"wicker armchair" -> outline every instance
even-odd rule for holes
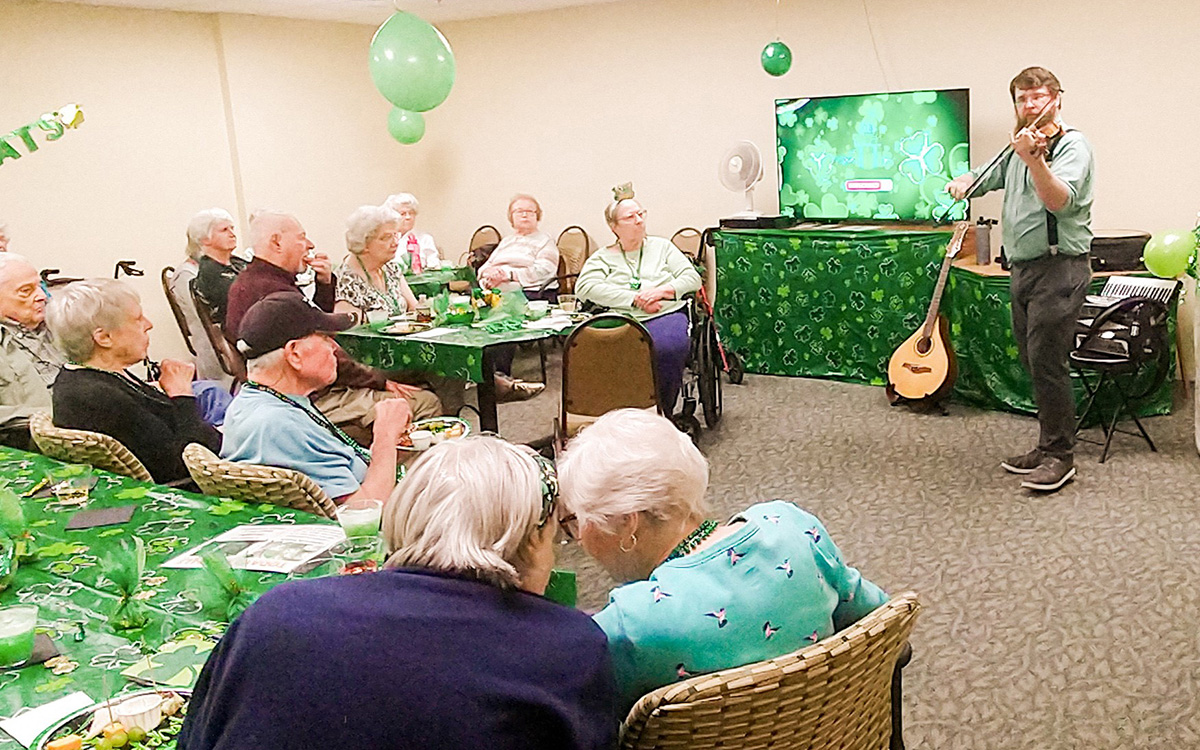
[[[632,708],[621,729],[621,748],[767,748],[877,750],[897,746],[893,733],[893,673],[920,609],[916,593],[903,592],[850,627],[809,647],[773,659],[692,678],[657,689],[641,698]]]
[[[192,478],[204,494],[255,503],[270,503],[284,507],[296,509],[331,518],[335,517],[336,505],[312,479],[298,471],[276,467],[235,462],[222,459],[200,444],[191,442],[184,450],[183,458]]]
[[[31,437],[41,453],[51,458],[71,463],[89,464],[97,468],[147,482],[153,481],[149,472],[137,457],[119,441],[108,435],[95,432],[55,427],[50,416],[42,411],[31,415],[29,424]]]

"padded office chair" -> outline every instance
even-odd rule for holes
[[[161,273],[161,284],[170,308],[188,349],[194,357],[196,352],[191,340],[191,332],[180,304],[171,290],[171,284],[175,271],[173,266],[165,266]]]
[[[153,482],[152,477],[140,460],[126,447],[113,437],[102,433],[56,427],[47,413],[39,412],[32,415],[29,423],[31,437],[41,453],[51,458],[70,463],[89,464],[96,468],[144,481]]]
[[[807,648],[768,660],[683,680],[660,688],[642,697],[632,708],[621,729],[621,749],[673,749],[802,748],[806,750],[903,750],[898,673],[920,606],[916,593],[906,592],[897,595],[853,625]]]
[[[591,317],[579,325],[565,340],[562,364],[562,392],[560,418],[556,425],[556,434],[565,440],[607,412],[626,407],[657,410],[660,415],[666,413],[658,397],[659,390],[654,365],[654,350],[650,335],[643,325],[632,318],[620,314],[609,313]],[[613,363],[619,363],[619,369],[614,374]]]
[[[1081,440],[1103,445],[1100,464],[1106,461],[1114,432],[1143,437],[1152,452],[1158,450],[1137,415],[1137,409],[1146,398],[1157,391],[1170,375],[1173,362],[1170,348],[1169,303],[1177,291],[1177,281],[1166,302],[1145,296],[1129,296],[1112,303],[1092,318],[1081,320],[1077,328],[1076,347],[1069,355],[1072,366],[1080,375],[1088,396],[1077,422],[1077,431],[1086,425],[1095,408],[1099,414],[1104,441]],[[1118,429],[1117,424],[1124,419],[1131,419],[1139,432]]]
[[[222,370],[228,375],[232,377],[234,382],[231,392],[237,389],[247,378],[245,358],[225,335],[221,326],[212,320],[211,309],[208,304],[197,292],[194,283],[189,287],[198,317],[207,337],[215,352]]]
[[[183,459],[193,480],[204,494],[257,504],[265,502],[335,519],[337,506],[311,478],[297,471],[283,468],[230,461],[221,458],[200,444],[191,442],[184,450]]]

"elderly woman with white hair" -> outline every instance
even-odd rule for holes
[[[699,274],[682,252],[666,238],[647,236],[646,211],[634,197],[632,185],[628,183],[613,189],[614,200],[605,208],[604,216],[617,241],[594,253],[585,262],[578,277],[575,291],[579,299],[596,307],[628,312],[636,311],[658,316],[644,322],[654,342],[656,369],[662,406],[668,414],[672,413],[682,384],[683,372],[690,346],[687,312],[681,308],[662,315],[664,306],[698,290],[703,285]]]
[[[403,267],[395,261],[399,241],[401,217],[390,208],[367,205],[356,209],[347,220],[346,241],[348,254],[338,270],[335,311],[354,314],[360,320],[383,318],[415,308],[417,301],[404,277]]]
[[[391,553],[382,572],[288,582],[273,589],[249,607],[230,627],[202,669],[180,737],[179,749],[319,747],[356,748],[606,748],[615,745],[617,727],[611,667],[603,633],[585,614],[542,598],[555,554],[556,481],[549,463],[492,436],[445,442],[424,454],[392,494],[383,511],[383,537]]]
[[[562,528],[617,581],[627,582],[611,592],[608,605],[594,617],[608,636],[620,696],[626,709],[648,691],[686,677],[763,660],[808,646],[863,617],[888,599],[882,590],[848,566],[818,518],[782,499],[753,505],[721,523],[711,517],[704,500],[708,479],[708,464],[690,440],[664,418],[640,410],[626,409],[607,413],[572,440],[559,464],[563,510]]]
[[[199,442],[215,452],[220,449],[220,433],[204,422],[193,391],[194,365],[171,359],[161,361],[161,375],[157,384],[146,383],[128,369],[146,359],[152,323],[144,316],[138,295],[123,282],[107,279],[77,281],[56,292],[46,311],[46,322],[68,360],[52,386],[52,413],[55,426],[105,433],[117,439],[143,463],[156,482],[164,483],[189,478],[181,452],[188,443]]]
[[[197,294],[209,306],[212,319],[219,324],[224,323],[229,290],[236,278],[248,265],[247,261],[233,254],[237,247],[237,237],[232,216],[224,209],[214,208],[199,212],[189,223],[187,230],[187,255],[197,261],[198,267],[194,284]]]
[[[383,205],[400,215],[400,228],[399,247],[409,273],[416,273],[441,268],[440,255],[431,234],[417,231],[414,227],[419,208],[419,203],[416,197],[409,193],[399,193],[388,196]]]
[[[478,271],[478,277],[483,288],[499,288],[503,291],[522,288],[527,298],[556,299],[557,289],[554,285],[559,263],[559,251],[553,239],[538,228],[542,215],[540,203],[532,195],[518,193],[509,200],[508,219],[515,232],[502,239]]]

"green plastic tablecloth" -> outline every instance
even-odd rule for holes
[[[97,471],[98,481],[90,494],[87,509],[137,505],[130,522],[120,525],[68,531],[64,527],[78,508],[58,508],[54,498],[22,500],[24,512],[40,552],[36,560],[21,563],[12,585],[0,595],[0,604],[33,603],[39,605],[39,629],[52,637],[60,652],[79,665],[72,672],[56,675],[42,664],[0,671],[0,717],[9,717],[24,707],[35,707],[80,690],[98,701],[129,689],[139,689],[117,673],[169,640],[194,632],[216,637],[228,626],[218,615],[207,612],[193,594],[208,575],[205,571],[157,568],[161,563],[227,530],[243,524],[313,524],[333,522],[303,512],[272,505],[253,505],[184,492]],[[145,601],[151,622],[141,630],[117,634],[107,621],[117,602],[116,593],[101,581],[99,562],[117,541],[135,535],[146,543],[147,559],[144,590],[154,592]],[[0,473],[19,494],[43,479],[46,468],[62,465],[45,457],[0,446]],[[255,596],[288,579],[283,574],[240,571],[240,576]],[[0,748],[16,748],[20,745],[0,731]],[[323,565],[307,575],[327,574],[329,565]],[[85,633],[82,642],[74,640],[81,622]]]
[[[448,286],[451,281],[461,280],[466,281],[474,281],[476,277],[473,268],[468,267],[455,267],[426,271],[420,274],[412,274],[406,275],[406,281],[415,296],[424,295],[428,297],[435,296]]]
[[[924,319],[951,231],[815,230],[723,230],[715,233],[718,277],[716,312],[723,343],[742,357],[746,371],[774,375],[822,377],[883,386],[887,363],[896,347],[911,335]],[[954,396],[963,402],[985,408],[1034,413],[1030,380],[1020,364],[1012,335],[1008,277],[984,276],[952,266],[941,308],[951,322],[951,339],[958,357],[959,373]],[[1170,379],[1138,410],[1142,415],[1170,413],[1174,380]],[[1083,385],[1076,380],[1077,393],[1082,399]],[[1095,281],[1094,292],[1102,286],[1102,279]]]
[[[886,365],[895,348],[911,334],[923,320],[950,231],[911,232],[808,230],[804,231],[726,230],[715,233],[717,268],[716,314],[723,342],[742,357],[746,371],[776,375],[824,377],[883,386]]]

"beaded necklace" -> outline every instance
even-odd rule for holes
[[[251,380],[243,382],[243,388],[250,388],[271,395],[286,404],[302,411],[313,421],[331,432],[340,440],[353,449],[356,455],[369,465],[371,459],[370,453],[366,450],[323,414],[310,410],[277,390]]]
[[[695,549],[718,528],[718,521],[711,519],[705,519],[701,524],[678,544],[665,559],[663,563],[685,556]]]
[[[631,276],[631,280],[629,284],[630,289],[637,291],[641,286],[641,281],[640,274],[644,249],[644,241],[639,247],[636,270],[630,262],[627,254],[618,241],[617,245],[618,251],[630,272]]]
[[[390,306],[393,314],[401,312],[400,306],[396,300],[396,296],[391,289],[385,267],[381,267],[379,272],[383,281],[383,288],[381,289],[377,286],[368,269],[367,269],[360,256],[356,255],[355,258],[359,266],[362,270],[368,285],[383,301],[386,305]]]

